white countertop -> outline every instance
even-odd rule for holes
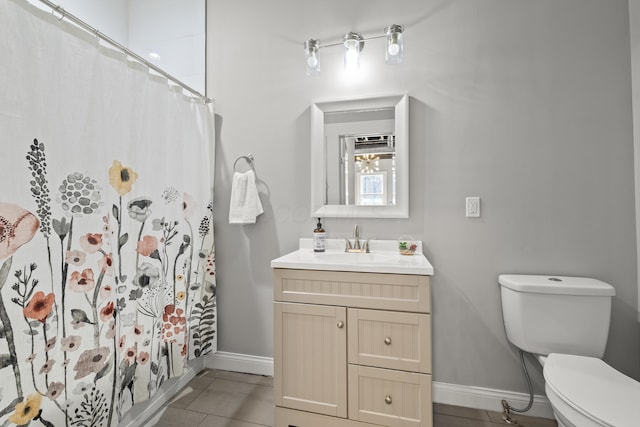
[[[344,253],[345,243],[343,239],[327,239],[326,252],[314,252],[312,248],[312,239],[300,239],[300,249],[280,257],[271,261],[271,268],[280,268],[314,270],[325,270],[363,272],[424,275],[434,275],[434,268],[422,253],[422,242],[415,242],[418,246],[416,253],[410,256],[401,255],[397,248],[399,242],[386,240],[373,240],[369,242],[370,253]]]

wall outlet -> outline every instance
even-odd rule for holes
[[[466,197],[466,217],[480,217],[480,197]]]

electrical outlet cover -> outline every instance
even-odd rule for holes
[[[480,217],[480,197],[467,197],[466,200],[466,217]]]

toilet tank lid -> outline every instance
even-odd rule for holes
[[[531,275],[503,274],[498,277],[499,285],[520,292],[568,295],[599,296],[611,296],[615,295],[615,288],[609,284],[599,280],[591,278],[573,277],[565,276]]]

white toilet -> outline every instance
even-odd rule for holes
[[[560,427],[573,427],[608,426],[615,427],[640,426],[640,383],[615,370],[600,359],[604,353],[608,337],[612,298],[616,291],[611,285],[595,279],[557,276],[515,275],[505,274],[499,276],[504,322],[508,340],[522,350],[534,354],[543,366],[546,393]]]

